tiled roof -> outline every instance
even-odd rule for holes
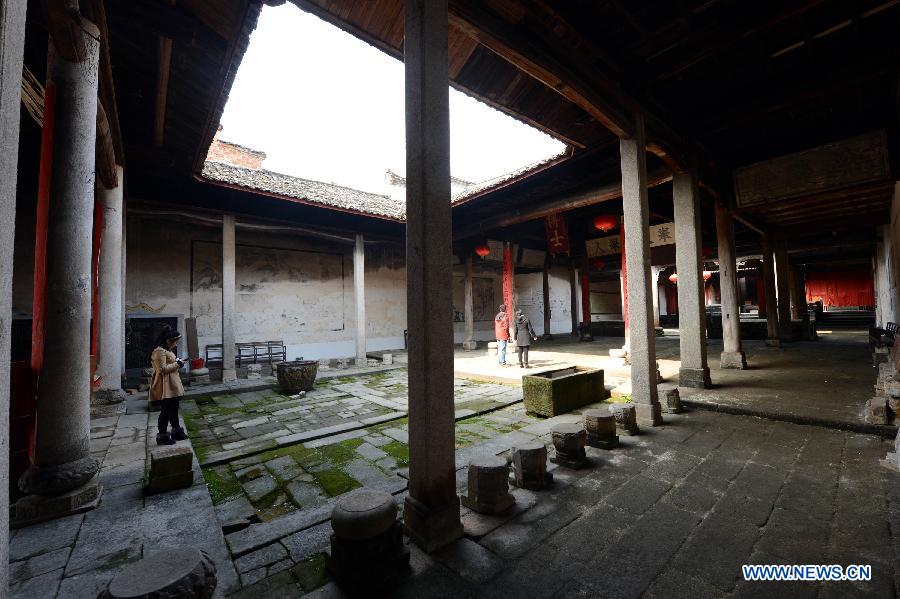
[[[202,177],[214,183],[222,183],[260,192],[347,211],[397,220],[405,220],[405,204],[386,195],[375,194],[328,183],[309,180],[265,170],[256,170],[229,165],[225,163],[206,161],[202,171]]]

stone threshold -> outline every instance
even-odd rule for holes
[[[266,376],[257,380],[241,379],[226,383],[219,382],[206,384],[197,384],[185,387],[185,399],[220,393],[241,393],[266,390],[277,386],[277,379],[273,376]],[[316,380],[325,380],[353,376],[368,376],[405,368],[407,364],[394,364],[361,369],[352,368],[344,369],[330,369],[326,371],[319,371]],[[128,396],[132,399],[147,401],[148,392],[144,391]]]
[[[377,425],[397,421],[407,417],[408,411],[399,411],[384,415],[361,420],[356,420],[341,424],[283,436],[275,439],[275,444],[263,447],[256,447],[243,450],[239,448],[211,454],[200,464],[201,468],[205,468],[223,465],[235,460],[252,456],[278,449],[364,429]],[[494,406],[477,411],[469,409],[456,410],[455,415],[456,422],[490,413],[507,407],[522,402],[522,398],[511,401],[499,402]]]
[[[862,422],[852,422],[836,419],[787,413],[771,410],[731,405],[722,403],[681,398],[682,405],[697,409],[724,413],[734,415],[751,416],[769,420],[812,426],[879,436],[888,439],[894,439],[898,433],[898,425],[881,425]]]

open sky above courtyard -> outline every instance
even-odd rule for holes
[[[267,152],[266,169],[304,178],[329,182],[384,194],[386,169],[405,175],[404,90],[403,63],[289,3],[276,8],[265,7],[239,70],[222,119],[222,139]],[[451,136],[451,171],[454,176],[474,182],[490,179],[563,152],[565,144],[451,88],[450,93]]]

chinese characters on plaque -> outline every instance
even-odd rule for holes
[[[622,252],[620,236],[617,234],[609,236],[587,240],[586,245],[588,257],[595,257],[607,255],[618,254]],[[673,222],[650,226],[649,230],[650,244],[651,247],[667,245],[675,243],[675,228]]]

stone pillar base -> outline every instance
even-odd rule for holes
[[[99,389],[93,392],[92,397],[92,404],[96,403],[103,404],[113,404],[125,402],[128,396],[126,392],[120,388],[115,389]]]
[[[678,386],[705,389],[711,388],[711,382],[709,368],[693,368],[681,367],[679,370],[679,379]]]
[[[776,348],[780,348],[782,347],[781,340],[777,338],[767,338],[765,341],[765,345],[768,347]]]
[[[473,340],[474,341],[463,341],[462,346],[464,351],[473,351],[478,348],[477,347],[477,342]]]
[[[14,504],[10,506],[10,528],[19,528],[40,522],[78,513],[89,511],[98,506],[102,492],[102,487],[98,476],[94,476],[85,484],[71,491],[55,496],[29,495],[21,498]]]
[[[742,350],[738,352],[722,352],[721,356],[720,367],[724,369],[747,369],[747,364],[745,354]]]
[[[546,333],[540,337],[543,340],[551,340],[553,339],[553,335],[549,333]]]
[[[407,534],[420,548],[429,553],[447,545],[463,536],[463,529],[459,513],[459,499],[454,493],[448,505],[439,510],[433,510],[410,495],[406,497],[403,511],[404,527]]]
[[[593,336],[591,334],[587,333],[585,334],[581,334],[579,337],[579,341],[582,342],[593,342],[594,340]]]
[[[123,401],[122,403],[104,404],[92,404],[90,407],[90,414],[91,418],[103,418],[121,415],[125,415],[127,408],[126,404]]]
[[[222,369],[222,382],[232,382],[237,380],[237,373],[236,369]]]
[[[661,407],[659,403],[652,404],[634,403],[636,420],[638,424],[644,426],[658,426],[663,424],[663,421],[661,413]]]
[[[129,565],[111,580],[107,588],[99,594],[99,599],[119,599],[139,597],[213,597],[217,585],[216,568],[214,563],[205,552],[194,549],[170,548],[158,552]]]

